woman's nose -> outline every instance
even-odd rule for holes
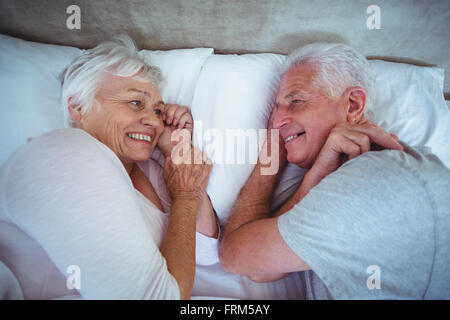
[[[143,112],[142,116],[141,117],[141,124],[146,125],[144,126],[156,127],[160,126],[162,123],[162,113],[159,115],[156,114],[154,109],[151,110]]]

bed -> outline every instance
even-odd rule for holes
[[[370,8],[369,1],[260,1],[160,1],[96,2],[78,1],[78,8],[70,8],[71,2],[48,0],[39,5],[34,1],[4,1],[0,4],[0,126],[2,133],[0,140],[0,164],[29,139],[51,130],[65,126],[59,95],[61,73],[69,63],[86,49],[116,34],[125,33],[131,36],[142,50],[140,55],[161,69],[166,80],[162,92],[164,101],[189,106],[195,122],[194,143],[204,149],[215,162],[207,190],[222,226],[226,224],[233,203],[252,170],[260,144],[250,147],[252,136],[246,133],[254,129],[259,140],[259,129],[265,129],[277,83],[278,68],[292,48],[313,42],[342,42],[353,46],[369,58],[376,80],[375,102],[369,110],[371,120],[410,145],[428,147],[450,168],[450,100],[450,82],[444,73],[450,69],[448,31],[450,5],[448,1],[377,1],[380,20],[376,23],[377,8]],[[295,274],[284,280],[268,285],[256,284],[244,277],[228,274],[218,265],[198,267],[193,294],[198,298],[267,299],[300,299],[304,297]],[[275,193],[274,207],[285,201],[298,184],[305,171],[294,166],[288,166]],[[231,150],[217,148],[217,141],[228,138],[229,130],[245,133],[241,146],[245,151],[241,160],[237,155],[229,161],[222,156]],[[9,297],[21,297],[12,275],[3,264],[3,274],[10,284]],[[78,30],[74,18],[78,11],[81,18]]]

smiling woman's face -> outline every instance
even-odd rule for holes
[[[76,123],[76,127],[84,130],[110,148],[119,158],[127,169],[135,162],[147,160],[150,156],[152,150],[156,145],[159,138],[164,129],[162,117],[164,110],[164,105],[158,89],[149,82],[141,82],[129,77],[120,77],[106,73],[95,98],[98,104],[84,115],[71,113]]]

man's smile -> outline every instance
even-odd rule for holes
[[[285,143],[287,143],[293,139],[301,136],[306,133],[304,132],[306,131],[301,131],[303,132],[300,132],[296,134],[291,135],[285,138]]]

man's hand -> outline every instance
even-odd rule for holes
[[[158,141],[157,145],[165,157],[169,156],[173,148],[181,141],[172,138],[176,137],[180,137],[179,132],[180,130],[187,129],[192,137],[193,125],[193,120],[189,110],[187,107],[181,106],[174,104],[165,104],[165,110],[163,115],[163,119],[165,126],[164,131],[161,135]]]
[[[371,150],[379,150],[384,148],[396,150],[403,150],[403,148],[398,142],[398,138],[394,135],[388,133],[380,127],[372,124],[368,121],[362,124],[351,124],[346,122],[336,125],[331,131],[325,143],[315,161],[312,167],[307,174],[310,182],[313,182],[311,187],[315,186],[325,177],[336,170],[345,162]]]

